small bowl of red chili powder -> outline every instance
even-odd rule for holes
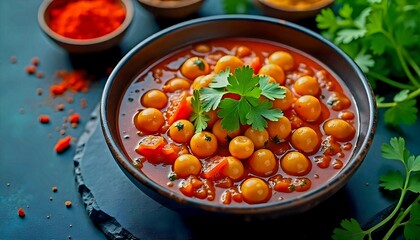
[[[40,6],[38,14],[38,20],[41,28],[45,34],[60,46],[71,53],[92,53],[106,50],[115,46],[121,41],[132,21],[134,13],[134,8],[131,0],[44,0]]]

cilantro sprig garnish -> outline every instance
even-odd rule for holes
[[[366,75],[375,90],[378,83],[384,84],[394,89],[397,94],[393,99],[386,101],[385,97],[377,97],[377,107],[387,109],[384,118],[386,123],[397,126],[401,123],[409,125],[414,123],[417,119],[418,110],[416,106],[417,99],[420,95],[420,55],[416,53],[420,52],[420,13],[420,5],[418,0],[406,0],[402,1],[392,0],[369,0],[365,1],[343,0],[336,0],[338,10],[334,11],[330,8],[324,9],[316,17],[317,25],[323,35],[345,51],[349,56],[353,58]]]
[[[349,239],[356,240],[372,239],[372,234],[380,230],[386,224],[392,221],[392,226],[388,229],[383,238],[385,240],[389,239],[398,227],[404,228],[403,234],[405,239],[417,239],[420,234],[420,155],[416,156],[410,155],[409,151],[405,146],[405,142],[404,138],[398,137],[390,138],[390,144],[382,144],[381,151],[382,156],[387,159],[400,161],[404,167],[405,172],[404,174],[399,171],[391,171],[380,177],[380,187],[390,191],[400,191],[400,197],[393,211],[380,222],[368,229],[363,230],[359,223],[354,219],[346,219],[341,222],[341,228],[334,228],[333,239],[338,240],[345,240]],[[407,207],[403,207],[403,203],[406,198],[408,191],[418,195],[412,203]]]
[[[192,120],[199,121],[194,123],[196,126],[196,131],[201,131],[207,126],[206,122],[203,118],[204,114],[209,111],[218,109],[218,116],[222,119],[221,123],[223,128],[229,131],[234,131],[240,128],[240,125],[250,125],[257,130],[261,130],[267,127],[267,120],[276,121],[284,115],[280,109],[272,108],[273,104],[269,100],[281,99],[285,97],[285,91],[276,83],[270,83],[268,77],[264,76],[254,75],[252,67],[247,66],[235,69],[235,73],[231,74],[229,69],[215,75],[214,80],[209,86],[201,89],[199,93],[201,101],[197,101],[197,91],[194,92],[193,108],[194,112]],[[225,97],[227,93],[236,97]]]
[[[191,116],[190,121],[194,123],[195,131],[196,132],[200,132],[205,129],[207,128],[207,121],[211,119],[210,118],[205,112],[203,108],[201,103],[199,91],[198,90],[194,90],[192,99],[191,100],[191,104],[193,111],[192,115]]]

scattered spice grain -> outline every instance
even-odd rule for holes
[[[50,122],[50,116],[48,115],[40,115],[39,118],[39,122],[43,123],[45,124]]]
[[[33,57],[31,61],[32,65],[37,66],[39,65],[39,58],[37,57]]]
[[[58,111],[63,111],[65,109],[65,105],[63,104],[58,104],[56,108]]]
[[[79,123],[80,121],[80,115],[78,113],[74,113],[70,115],[68,119],[70,123]]]
[[[66,207],[69,208],[73,205],[72,204],[71,201],[66,201],[65,204]]]
[[[35,74],[36,70],[36,67],[32,65],[27,65],[29,66],[26,66],[25,70],[28,74],[33,75],[31,74]]]
[[[18,216],[22,218],[26,217],[24,216],[26,215],[24,210],[22,209],[24,208],[19,208],[18,211]]]
[[[15,64],[17,61],[17,57],[15,56],[11,56],[10,59],[9,59],[12,64]]]
[[[55,186],[53,186],[52,189],[53,192],[57,192],[58,190],[59,189]]]
[[[66,137],[59,139],[55,145],[54,149],[57,153],[61,153],[62,152],[70,147],[71,139],[71,137],[70,136],[66,136]]]
[[[37,95],[41,96],[43,92],[42,88],[37,88]]]

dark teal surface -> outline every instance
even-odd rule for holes
[[[88,57],[71,56],[48,39],[41,31],[37,22],[37,11],[41,0],[0,0],[0,194],[0,239],[66,239],[70,236],[74,239],[107,239],[102,231],[98,229],[86,212],[84,204],[76,186],[73,162],[77,141],[84,131],[84,126],[99,101],[106,78],[105,74],[99,75],[86,93],[78,93],[74,95],[74,103],[68,104],[63,97],[52,99],[48,91],[49,87],[54,81],[54,73],[58,70],[86,69],[96,74],[104,72],[140,41],[158,30],[175,22],[156,21],[133,0],[136,10],[133,24],[119,47],[105,53]],[[329,239],[333,228],[337,226],[342,218],[353,217],[364,223],[368,221],[378,212],[392,204],[395,200],[392,196],[381,191],[378,186],[379,176],[399,164],[395,162],[383,159],[380,154],[380,145],[398,134],[386,129],[382,121],[383,114],[380,112],[378,126],[372,147],[362,165],[346,186],[330,199],[313,210],[301,216],[291,217],[290,221],[243,223],[202,219],[186,219],[142,196],[123,176],[119,169],[115,168],[119,175],[113,176],[106,172],[91,171],[93,166],[85,168],[85,178],[94,195],[99,206],[135,235],[144,239],[162,239],[209,238],[227,236],[248,238],[252,236],[266,237],[270,234],[278,239],[282,233],[295,234],[296,239]],[[63,136],[55,129],[62,126],[64,116],[68,116],[72,110],[81,114],[81,124],[76,128],[67,127],[66,134],[73,136],[76,140],[67,151],[61,154],[55,153],[53,149],[55,142]],[[420,131],[420,121],[414,126],[404,126],[401,133],[406,139],[408,147],[414,155],[420,153],[417,136]],[[222,12],[219,0],[208,0],[196,17],[219,14]],[[88,145],[93,152],[86,155],[86,159],[96,152],[105,159],[111,159],[98,132],[92,145]],[[39,69],[45,76],[41,79],[26,73],[25,68],[36,55],[40,60]],[[102,186],[100,181],[108,178],[116,179],[114,186],[122,186],[117,192],[109,186]],[[49,114],[52,121],[48,124],[42,124],[37,121],[40,114]],[[54,107],[59,103],[66,103],[65,111],[57,112]],[[17,211],[21,206],[26,212],[26,218],[18,218]],[[82,99],[86,99],[88,107],[82,109],[80,103]],[[72,203],[72,208],[66,208],[64,204],[69,199]],[[17,62],[13,64],[9,61],[11,56],[16,56]],[[43,88],[43,94],[38,97],[37,88]],[[134,191],[135,198],[130,198],[129,191]],[[50,190],[54,186],[58,187],[57,193]],[[103,167],[114,166],[109,161]],[[222,228],[228,235],[221,235]],[[134,202],[140,199],[144,202]]]

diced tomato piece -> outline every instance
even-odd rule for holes
[[[178,156],[179,156],[179,152],[182,150],[181,147],[178,146],[174,144],[166,144],[161,150],[162,157],[162,161],[167,164],[173,164]]]
[[[212,179],[216,178],[218,174],[225,165],[227,165],[228,161],[226,157],[220,156],[214,156],[205,162],[205,164],[203,164],[203,171],[202,176],[207,179]]]
[[[184,91],[179,95],[174,95],[169,99],[170,105],[166,113],[166,116],[168,125],[170,125],[174,122],[180,119],[189,119],[193,111],[191,104],[191,98],[188,94],[188,93]]]
[[[190,197],[194,196],[194,188],[192,184],[188,179],[185,179],[181,181],[180,191],[185,195]]]
[[[296,178],[293,183],[294,186],[296,191],[299,192],[307,191],[311,186],[311,180],[307,178]]]
[[[157,136],[149,135],[144,138],[141,141],[138,146],[136,150],[136,152],[140,154],[149,160],[155,160],[161,152],[161,150],[165,145],[166,143],[164,138],[160,136]]]
[[[261,69],[262,65],[260,61],[260,58],[259,57],[255,57],[251,60],[250,65],[250,67],[254,69],[254,74],[258,74],[259,70]]]

